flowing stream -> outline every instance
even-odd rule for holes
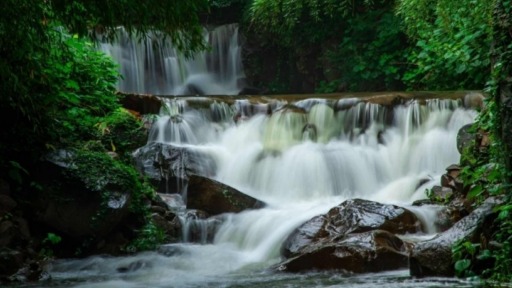
[[[211,244],[183,243],[165,245],[155,252],[148,252],[126,257],[107,257],[97,256],[86,259],[57,261],[51,271],[54,280],[79,287],[321,287],[374,287],[378,286],[399,287],[470,287],[470,283],[452,279],[431,278],[419,280],[410,278],[406,270],[364,275],[346,275],[339,273],[321,273],[289,274],[273,272],[272,267],[280,262],[280,247],[285,238],[298,226],[314,216],[324,213],[344,200],[355,197],[396,204],[409,208],[419,216],[427,226],[433,221],[435,211],[431,209],[412,208],[411,202],[425,198],[425,189],[437,184],[446,167],[459,161],[455,138],[459,127],[474,120],[477,112],[461,107],[461,100],[428,100],[424,103],[412,101],[391,108],[354,99],[332,100],[318,98],[295,101],[274,101],[264,104],[251,104],[245,100],[238,100],[231,104],[208,100],[209,108],[194,108],[186,99],[174,98],[167,100],[160,116],[154,123],[148,142],[165,142],[199,151],[214,159],[216,170],[214,178],[267,203],[267,207],[235,214],[226,214]],[[430,224],[430,231],[417,237],[428,237],[436,232]]]
[[[148,142],[168,143],[201,152],[213,161],[205,161],[214,172],[212,177],[266,203],[266,208],[223,215],[222,223],[217,229],[212,243],[175,243],[162,246],[159,250],[123,257],[94,256],[86,259],[66,259],[52,263],[52,287],[447,287],[472,287],[471,283],[451,278],[412,279],[407,270],[370,274],[352,275],[339,272],[279,273],[271,269],[280,262],[280,247],[286,237],[297,227],[314,216],[322,214],[347,199],[360,198],[401,205],[412,210],[425,224],[428,231],[415,237],[432,237],[436,232],[433,226],[434,209],[411,207],[413,201],[425,198],[425,190],[437,184],[446,167],[459,161],[460,156],[456,148],[456,136],[459,128],[475,119],[477,112],[463,107],[460,99],[409,101],[390,107],[366,102],[356,98],[333,99],[318,97],[293,100],[281,100],[264,97],[259,100],[237,97],[225,102],[214,98],[168,97],[151,129]],[[101,49],[118,60],[124,80],[119,83],[119,89],[124,92],[178,95],[213,94],[233,95],[238,93],[245,78],[241,63],[236,25],[226,25],[204,33],[214,48],[212,52],[200,54],[194,59],[185,59],[155,34],[138,43],[126,38],[121,29],[118,43],[102,45]],[[186,199],[186,188],[161,192],[177,192]]]

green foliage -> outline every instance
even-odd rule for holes
[[[390,2],[385,0],[365,0],[361,1],[345,0],[292,0],[254,0],[250,8],[250,14],[251,22],[258,26],[256,28],[272,35],[278,36],[279,42],[291,44],[296,37],[302,40],[313,42],[327,38],[328,35],[333,35],[339,31],[336,29],[325,29],[325,27],[335,28],[342,20],[361,11],[382,6]]]
[[[210,7],[215,8],[222,8],[231,6],[235,5],[244,4],[249,1],[247,0],[209,0],[210,4]]]
[[[401,78],[407,68],[405,54],[406,56],[405,36],[400,29],[400,20],[390,11],[386,9],[379,9],[355,16],[347,21],[340,43],[334,48],[329,50],[326,54],[327,62],[330,68],[325,72],[337,78],[331,83],[322,83],[316,92],[336,92],[340,84],[344,84],[349,91],[362,91],[403,90]]]
[[[122,153],[121,157],[127,162],[129,162],[131,158],[131,154],[135,149],[144,145],[147,140],[147,136],[144,132],[143,124],[136,114],[133,114],[129,111],[123,108],[118,108],[95,124],[97,136],[100,140],[104,148],[108,151]]]
[[[327,81],[321,80],[315,88],[315,93],[324,94],[339,92],[341,86],[342,88],[345,83],[340,79],[336,79],[331,81]]]
[[[495,265],[484,273],[492,279],[500,281],[510,281],[511,277],[512,261],[512,205],[509,197],[507,203],[497,208],[496,211],[499,212],[497,220],[499,224],[498,230],[495,236],[495,240],[499,245],[498,249],[493,251],[492,256],[495,260]]]
[[[433,189],[426,189],[425,191],[425,195],[426,195],[428,199],[435,203],[446,204],[447,204],[452,200],[454,195],[453,193],[449,193],[443,196],[441,195],[437,195],[434,191]]]
[[[128,252],[132,253],[140,251],[153,250],[158,247],[158,245],[164,243],[167,237],[164,231],[153,223],[151,219],[146,221],[147,224],[141,229],[137,231],[138,237],[127,246],[126,249]]]
[[[48,120],[50,141],[54,143],[58,141],[65,145],[69,145],[76,141],[82,141],[94,136],[94,126],[101,118],[117,109],[120,105],[115,94],[116,83],[119,78],[117,67],[108,56],[95,50],[93,44],[77,37],[68,35],[60,29],[52,30],[49,33],[53,40],[50,47],[50,54],[37,60],[43,64],[44,83],[40,83],[46,88],[42,93],[54,96],[52,98],[40,96],[50,103],[46,105],[51,108],[47,110],[46,115],[52,120]],[[50,105],[56,100],[59,105]]]
[[[46,237],[42,242],[43,248],[41,248],[40,252],[39,252],[42,257],[47,258],[53,258],[54,256],[54,252],[53,250],[55,245],[59,244],[62,240],[62,239],[59,235],[49,232]]]
[[[66,171],[75,179],[81,179],[89,190],[110,194],[114,194],[118,192],[128,193],[139,186],[138,179],[138,174],[134,168],[119,161],[117,161],[107,154],[102,152],[86,150],[76,150],[70,160],[69,166],[73,168]]]
[[[482,89],[487,81],[490,68],[490,59],[489,55],[492,33],[492,10],[494,6],[494,1],[471,0],[463,1],[439,0],[398,0],[397,15],[401,16],[405,24],[405,28],[414,43],[414,48],[408,57],[410,68],[403,78],[410,89],[420,90]]]
[[[482,255],[489,255],[489,250],[484,250],[480,255],[481,246],[480,244],[476,244],[469,241],[462,240],[457,242],[452,248],[452,256],[454,261],[454,265],[456,276],[461,277],[471,277],[476,276],[475,272],[472,270],[473,266],[477,259],[477,257],[482,258]]]
[[[44,242],[42,243],[50,243],[54,245],[55,245],[61,242],[62,238],[59,236],[53,233],[48,233],[46,239],[42,241]]]
[[[74,150],[67,161],[70,168],[65,170],[67,177],[72,181],[79,181],[85,184],[88,190],[96,193],[89,195],[81,195],[81,197],[99,197],[101,200],[101,206],[97,213],[92,220],[92,223],[96,223],[108,217],[110,209],[108,203],[114,199],[118,199],[125,196],[129,197],[129,209],[133,214],[146,219],[150,213],[145,202],[149,199],[153,199],[155,195],[155,191],[146,179],[140,177],[139,173],[131,163],[126,163],[115,159],[104,152],[101,143],[93,142],[81,149]]]
[[[383,16],[383,11],[390,11],[394,2],[389,0],[361,1],[345,0],[301,0],[297,1],[283,0],[254,0],[249,9],[248,20],[251,33],[260,36],[258,43],[264,43],[265,47],[272,46],[287,51],[277,56],[275,78],[279,78],[279,84],[269,87],[285,88],[287,93],[308,92],[313,89],[322,93],[335,92],[340,86],[354,90],[375,89],[393,89],[389,86],[396,86],[399,72],[395,71],[403,69],[396,62],[395,56],[401,56],[394,45],[403,39],[394,32],[398,31],[399,25],[380,27],[396,20],[392,13],[388,13]],[[286,70],[293,80],[288,80],[279,73]],[[387,83],[380,85],[373,82],[376,78]]]

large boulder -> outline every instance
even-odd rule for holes
[[[10,197],[9,188],[8,184],[0,179],[0,266],[0,283],[8,281],[8,277],[12,275],[25,266],[26,262],[35,256],[33,251],[28,247],[33,243],[32,238],[27,221],[22,217],[16,208],[18,205],[16,201]]]
[[[362,233],[351,234],[339,241],[334,241],[327,243],[316,243],[308,247],[299,255],[292,258],[288,259],[279,265],[278,270],[288,272],[298,272],[312,270],[342,270],[355,273],[359,273],[376,272],[406,268],[408,264],[408,254],[411,244],[403,241],[399,238],[391,233],[383,230],[374,230]]]
[[[394,234],[415,233],[422,230],[422,224],[413,212],[399,206],[386,204],[360,199],[348,200],[333,208],[326,214],[315,217],[296,229],[286,240],[283,244],[281,252],[285,258],[296,256],[302,253],[304,249],[311,245],[321,243],[333,243],[352,233],[362,233],[374,230],[384,230]]]
[[[179,217],[175,210],[169,204],[166,200],[167,198],[164,196],[171,195],[178,195],[176,194],[157,194],[155,198],[152,200],[150,209],[151,213],[151,217],[155,226],[161,229],[166,236],[169,242],[177,242],[182,240],[182,231],[183,227]]]
[[[205,154],[186,147],[178,147],[167,144],[152,142],[134,151],[133,156],[137,169],[150,180],[158,192],[167,193],[183,193],[189,179],[189,176],[193,174],[208,177],[213,176],[216,166],[214,159]]]
[[[131,190],[134,186],[135,178],[121,168],[112,168],[109,174],[100,174],[103,165],[111,165],[111,158],[101,153],[80,157],[68,151],[61,150],[48,155],[45,161],[39,169],[40,174],[34,176],[46,191],[42,193],[28,195],[34,216],[42,224],[55,229],[56,233],[63,234],[75,239],[82,239],[89,236],[100,237],[104,236],[117,226],[129,212],[129,208],[132,198]],[[87,161],[87,165],[82,165],[81,161]],[[80,170],[82,166],[89,170]]]
[[[187,209],[195,209],[204,211],[211,215],[217,215],[225,213],[237,213],[249,209],[260,208],[264,206],[262,202],[231,187],[215,180],[197,175],[191,175],[189,180],[186,199]]]
[[[457,135],[457,140],[456,142],[459,153],[463,153],[463,150],[467,147],[474,145],[475,138],[475,134],[472,130],[473,123],[469,124],[467,124],[460,128]]]
[[[411,251],[410,260],[410,272],[411,276],[419,277],[432,276],[445,276],[449,277],[454,276],[454,262],[452,258],[452,248],[457,241],[464,241],[479,242],[480,235],[485,224],[490,222],[490,218],[494,217],[495,213],[492,209],[500,202],[494,198],[489,198],[478,208],[473,211],[467,216],[463,218],[449,229],[441,233],[429,240],[417,243]]]

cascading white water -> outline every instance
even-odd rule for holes
[[[123,77],[118,84],[118,90],[127,93],[137,93],[161,95],[213,95],[217,94],[232,95],[237,94],[244,85],[245,77],[241,57],[241,48],[239,41],[237,24],[229,24],[217,27],[210,31],[205,29],[204,34],[205,40],[210,46],[211,50],[195,54],[192,58],[187,58],[174,47],[169,39],[164,38],[160,33],[154,32],[147,35],[140,41],[131,38],[123,28],[119,28],[115,42],[101,42],[99,49],[112,57],[119,65],[120,72]]]
[[[455,145],[456,132],[462,125],[472,121],[476,112],[458,108],[458,102],[453,100],[431,100],[425,105],[414,102],[391,109],[374,104],[360,103],[348,109],[335,112],[325,101],[298,102],[295,106],[303,107],[303,110],[290,108],[283,103],[277,105],[283,107],[271,115],[259,114],[227,127],[208,141],[187,143],[187,147],[209,153],[217,160],[217,179],[270,204],[270,208],[248,212],[235,216],[222,227],[216,237],[216,243],[233,243],[242,250],[247,251],[258,261],[275,257],[280,242],[296,226],[314,216],[326,211],[344,199],[356,197],[404,205],[425,197],[424,190],[434,184],[447,166],[458,161],[459,155]],[[304,126],[315,126],[316,142],[303,138]],[[183,113],[183,121],[197,122],[197,116],[190,110]],[[203,126],[197,125],[196,131],[206,131],[211,123],[203,122]],[[429,180],[426,184],[419,186],[421,180]],[[181,132],[187,134],[191,131],[184,128]],[[157,131],[165,130],[165,127],[158,126]],[[184,145],[179,140],[170,143]],[[244,105],[234,105],[241,110]],[[269,231],[273,232],[270,238]]]
[[[250,279],[252,274],[279,262],[279,246],[296,227],[315,216],[326,212],[346,199],[356,197],[409,207],[428,224],[434,212],[409,206],[415,200],[425,198],[425,189],[435,185],[447,166],[458,162],[460,156],[456,148],[456,135],[459,128],[475,119],[476,112],[462,107],[460,100],[427,100],[425,104],[413,101],[392,108],[350,99],[336,101],[319,99],[310,99],[290,103],[275,101],[269,104],[251,104],[244,100],[238,100],[232,105],[212,101],[209,108],[195,109],[183,99],[168,99],[160,117],[153,126],[149,142],[159,142],[182,146],[208,154],[216,163],[215,179],[234,187],[268,204],[266,208],[225,215],[225,220],[216,233],[213,244],[175,244],[168,246],[180,252],[168,257],[155,253],[146,253],[128,258],[93,258],[76,262],[65,262],[54,269],[54,277],[78,278],[87,273],[110,279],[116,272],[115,267],[123,267],[138,260],[147,265],[126,277],[119,276],[116,281],[106,280],[97,285],[115,287],[139,287],[140,283],[154,287],[189,287],[218,286],[224,282],[236,283],[237,279]]]

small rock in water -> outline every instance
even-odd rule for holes
[[[176,245],[171,244],[169,245],[163,245],[158,248],[157,253],[168,257],[174,256],[181,255],[185,254],[185,252],[181,247]]]
[[[119,267],[116,269],[119,273],[123,273],[132,272],[139,270],[143,268],[144,268],[152,266],[148,263],[141,260],[139,260],[126,265],[128,266],[123,266]]]

